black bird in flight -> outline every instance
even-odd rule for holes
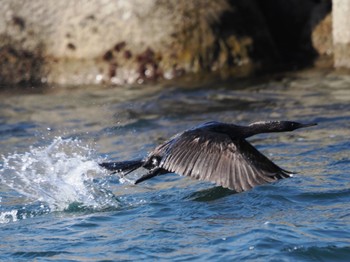
[[[146,158],[120,162],[100,163],[101,166],[111,171],[118,172],[123,172],[124,176],[141,167],[149,171],[134,182],[137,184],[155,176],[170,173],[175,173],[201,180],[213,182],[223,187],[239,192],[249,190],[255,186],[289,177],[293,173],[279,167],[261,153],[245,139],[259,133],[281,132],[292,131],[296,129],[317,125],[316,123],[302,124],[297,122],[283,121],[256,122],[246,126],[211,121],[185,131],[174,136],[169,140],[155,148]]]

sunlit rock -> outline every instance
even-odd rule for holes
[[[0,83],[25,83],[39,82],[44,78],[46,83],[74,84],[105,83],[123,84],[177,77],[187,73],[197,73],[214,71],[228,75],[248,74],[256,68],[273,61],[275,50],[262,16],[255,2],[251,0],[242,0],[231,2],[226,0],[212,1],[207,0],[181,1],[151,0],[143,1],[139,0],[93,1],[78,0],[74,1],[64,0],[57,1],[49,0],[26,1],[20,0],[3,0],[0,6],[0,40]]]

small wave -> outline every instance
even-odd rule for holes
[[[7,156],[3,156],[3,162],[0,166],[0,183],[21,196],[25,197],[27,202],[22,205],[29,205],[40,202],[48,207],[49,212],[55,211],[76,210],[78,206],[83,209],[103,210],[118,207],[119,203],[118,199],[109,191],[106,179],[99,179],[100,176],[105,177],[107,174],[97,163],[94,150],[87,146],[77,139],[64,139],[57,136],[50,145],[42,147],[32,147],[28,152],[21,154],[15,153]],[[15,210],[0,213],[0,221],[15,221],[18,216]]]

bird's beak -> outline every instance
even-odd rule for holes
[[[316,126],[318,124],[316,123],[309,123],[305,124],[300,124],[300,128],[308,127],[312,126]]]

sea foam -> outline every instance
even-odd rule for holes
[[[10,196],[24,198],[26,205],[33,206],[36,202],[41,204],[36,206],[44,207],[47,212],[68,210],[76,208],[81,208],[97,210],[101,210],[118,207],[119,202],[112,192],[108,190],[108,184],[105,178],[109,175],[98,164],[98,159],[94,150],[77,139],[64,139],[60,137],[56,137],[50,145],[38,147],[31,147],[26,153],[14,153],[6,156],[2,156],[2,163],[0,167],[0,185],[10,191],[15,192],[16,196]],[[15,221],[17,213],[15,210],[2,210],[0,200],[0,221]]]

